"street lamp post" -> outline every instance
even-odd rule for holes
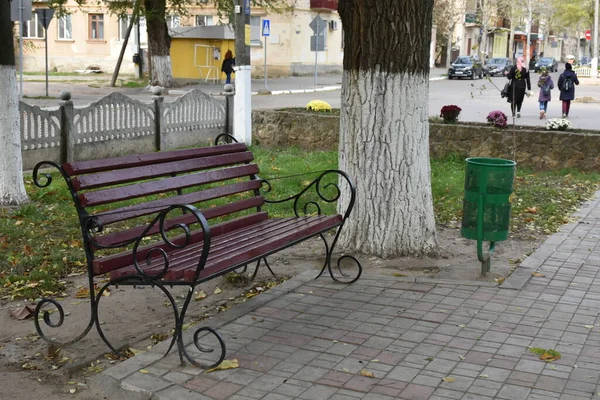
[[[593,47],[592,70],[592,77],[598,77],[598,39],[599,31],[598,33],[599,15],[599,6],[600,0],[595,0],[594,28],[593,37]]]

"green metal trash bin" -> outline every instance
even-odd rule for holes
[[[515,161],[496,158],[467,158],[466,170],[461,233],[463,237],[478,241],[478,257],[482,264],[482,275],[490,271],[490,258],[494,250],[495,242],[502,241],[508,239],[511,206],[509,197],[512,193],[516,167]],[[483,251],[483,241],[491,242],[487,256]]]

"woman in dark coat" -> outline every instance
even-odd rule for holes
[[[542,119],[546,117],[547,110],[548,104],[551,100],[551,90],[554,89],[554,84],[551,77],[548,73],[547,67],[542,68],[540,77],[537,85],[540,89],[539,95],[538,99],[540,108],[540,114],[539,118]]]
[[[531,91],[531,85],[529,73],[523,64],[523,57],[519,57],[517,60],[517,65],[512,67],[506,77],[510,80],[509,94],[508,92],[507,100],[511,105],[512,116],[515,117],[515,110],[517,118],[520,118],[520,112],[526,91]]]
[[[225,55],[225,58],[222,64],[222,66],[221,71],[226,74],[226,84],[230,84],[231,82],[231,75],[233,71],[233,66],[235,66],[235,59],[232,54],[231,50],[228,50]]]
[[[565,71],[559,76],[558,83],[558,87],[560,91],[560,95],[559,99],[562,100],[562,117],[566,119],[569,115],[571,101],[575,99],[575,85],[580,85],[576,73],[572,70],[572,66],[570,63],[566,63],[565,67]]]

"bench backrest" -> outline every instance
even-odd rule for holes
[[[98,244],[84,243],[92,259],[99,246],[114,246],[128,242],[140,235],[159,212],[173,205],[188,204],[196,206],[208,220],[218,221],[221,232],[228,226],[237,227],[256,222],[257,218],[266,220],[266,213],[259,211],[265,199],[257,193],[262,183],[256,177],[259,171],[257,165],[253,163],[254,157],[243,142],[218,146],[120,157],[116,158],[66,163],[62,167],[70,180],[70,185],[82,225],[92,216],[103,229],[93,239]],[[180,213],[167,220],[166,227],[178,224],[192,224],[198,221],[193,214]],[[154,228],[151,234],[158,234],[158,227]]]

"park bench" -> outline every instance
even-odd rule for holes
[[[175,327],[167,355],[176,343],[180,360],[184,364],[184,358],[194,365],[209,368],[217,365],[225,358],[226,344],[214,329],[203,325],[194,332],[193,341],[202,352],[214,351],[199,343],[200,338],[214,336],[212,341],[220,346],[217,361],[208,365],[196,361],[186,350],[183,339],[184,320],[196,287],[204,282],[255,263],[257,270],[262,261],[270,269],[267,256],[312,237],[321,237],[325,246],[325,262],[317,278],[327,270],[333,279],[340,282],[351,283],[359,278],[362,268],[358,260],[348,254],[339,258],[336,267],[332,268],[332,256],[339,233],[352,209],[355,197],[355,188],[349,177],[340,170],[320,171],[315,179],[296,194],[279,199],[269,199],[273,186],[269,181],[258,177],[259,169],[255,163],[253,154],[244,143],[228,143],[213,146],[89,161],[70,162],[60,165],[47,161],[38,163],[33,172],[34,183],[39,187],[47,187],[52,182],[52,175],[40,172],[43,167],[56,167],[67,184],[77,211],[87,263],[91,317],[83,332],[72,340],[60,343],[44,333],[42,322],[49,327],[58,329],[63,323],[65,315],[62,306],[52,298],[41,299],[36,308],[35,323],[38,334],[49,343],[62,346],[79,341],[95,326],[102,339],[113,352],[120,354],[104,335],[98,317],[98,305],[108,287],[119,285],[151,285],[166,294],[174,313]],[[348,190],[347,209],[341,214],[323,215],[321,204],[336,202],[344,188]],[[275,218],[262,208],[270,203],[290,202],[294,217]],[[182,285],[189,286],[189,292],[180,308],[168,289]],[[326,233],[335,231],[332,243]]]

